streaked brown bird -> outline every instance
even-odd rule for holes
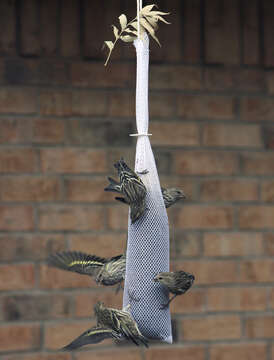
[[[162,309],[163,309],[169,306],[170,302],[178,295],[184,294],[186,291],[190,289],[195,279],[194,275],[191,274],[181,270],[182,271],[170,272],[162,272],[158,274],[154,277],[154,282],[158,282],[167,288],[174,296],[170,298],[168,302],[167,303],[162,305]]]
[[[107,338],[111,338],[117,340],[121,340],[125,339],[132,342],[138,346],[142,344],[148,347],[148,341],[141,333],[136,322],[133,319],[130,314],[127,310],[119,310],[105,307],[102,302],[95,303],[94,309],[95,315],[97,319],[97,325],[88,330],[83,333],[69,344],[62,349],[66,351],[71,351],[76,349],[84,345],[97,343]]]

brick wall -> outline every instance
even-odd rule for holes
[[[197,279],[194,288],[171,305],[175,330],[175,344],[171,346],[154,344],[149,351],[129,346],[116,346],[106,341],[74,354],[64,354],[55,352],[94,323],[92,305],[99,299],[112,306],[121,306],[121,295],[115,296],[112,290],[99,288],[87,278],[75,274],[47,268],[45,258],[52,252],[68,249],[75,249],[103,256],[115,255],[123,250],[126,235],[127,208],[113,201],[113,196],[102,191],[108,174],[115,174],[111,163],[123,154],[132,166],[134,158],[134,140],[127,135],[135,130],[134,109],[135,66],[133,47],[120,45],[115,51],[108,67],[103,66],[102,42],[112,36],[110,26],[122,11],[130,16],[135,14],[135,1],[3,0],[0,4],[0,258],[0,357],[5,360],[78,360],[97,359],[158,360],[162,359],[207,360],[271,360],[274,356],[274,260],[274,45],[274,2],[265,0],[183,0],[157,1],[161,9],[172,11],[170,26],[162,25],[159,32],[162,48],[151,44],[150,106],[152,141],[162,184],[183,187],[189,199],[169,210],[173,267],[193,272]]]

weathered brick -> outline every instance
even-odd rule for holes
[[[260,70],[254,69],[248,69],[226,68],[217,68],[213,67],[211,68],[206,68],[205,73],[205,84],[207,89],[214,91],[245,91],[249,92],[264,91],[265,86],[264,79],[264,72]]]
[[[5,234],[0,236],[0,247],[2,250],[0,253],[0,260],[3,261],[22,261],[22,259],[27,260],[38,260],[45,259],[49,254],[60,251],[65,249],[65,243],[64,236],[60,234],[48,234],[44,235],[28,234],[15,235],[9,234]]]
[[[235,174],[238,169],[238,160],[236,154],[225,152],[217,151],[219,152],[195,151],[177,151],[174,155],[174,169],[177,174],[184,175],[211,175],[218,174],[228,175]]]
[[[208,288],[207,298],[208,310],[211,311],[262,311],[266,310],[267,306],[267,293],[266,289],[261,287],[257,288],[253,287],[229,288]]]
[[[47,149],[41,149],[41,167],[43,172],[60,173],[101,173],[106,171],[107,164],[106,163],[106,152],[103,150],[96,150],[85,148],[51,148]]]
[[[103,208],[97,207],[93,207],[78,205],[71,206],[59,205],[50,205],[48,206],[44,206],[39,209],[39,228],[42,230],[73,230],[77,231],[84,230],[102,230],[104,227],[104,213]]]
[[[16,290],[29,289],[33,288],[35,285],[34,264],[22,264],[20,265],[1,265],[0,268],[1,269],[0,274],[0,290]]]
[[[9,351],[31,350],[39,349],[40,345],[40,341],[41,334],[39,325],[27,324],[22,325],[4,325],[0,326],[0,348],[2,352]]]
[[[78,317],[88,317],[93,316],[94,311],[93,308],[98,301],[102,301],[106,306],[114,308],[122,308],[122,299],[123,295],[121,290],[119,295],[114,296],[115,287],[110,288],[105,291],[101,290],[95,291],[91,291],[89,292],[76,294],[74,297],[75,307],[75,315]]]
[[[244,261],[240,263],[240,281],[243,282],[255,283],[260,282],[272,282],[273,280],[273,275],[274,263],[272,259],[259,259],[257,260],[250,260]]]
[[[168,123],[164,122],[156,121],[151,122],[149,132],[151,132],[153,136],[152,135],[151,141],[152,145],[161,146],[192,146],[199,145],[199,130],[198,125],[191,123],[187,123],[175,122],[169,121]]]
[[[173,239],[174,234],[171,234],[170,239],[170,243],[171,249],[172,249],[174,241],[175,241],[175,245],[172,254],[174,256],[192,257],[196,257],[200,255],[201,255],[201,244],[200,237],[198,233],[194,233],[192,232],[188,233],[184,231],[176,231],[175,235],[175,239]],[[171,217],[171,227],[173,227],[173,220]]]
[[[82,288],[86,288],[92,286],[92,279],[88,276],[81,275],[79,274],[58,269],[47,266],[41,263],[39,271],[40,287],[43,289],[65,289]]]
[[[180,360],[182,359],[187,360],[191,360],[195,357],[195,360],[205,360],[205,348],[200,346],[184,346],[182,347],[175,347],[169,348],[171,347],[165,348],[161,347],[157,348],[157,347],[152,348],[145,352],[145,359],[148,360],[156,360],[160,359],[169,358],[175,360]]]
[[[90,360],[91,358],[94,360],[118,360],[122,359],[133,360],[141,360],[143,359],[141,350],[136,350],[131,347],[132,348],[122,349],[124,348],[92,351],[77,353],[75,359],[78,360]]]
[[[274,234],[272,233],[265,233],[264,236],[265,250],[265,254],[270,256],[274,255]]]
[[[70,249],[72,250],[85,252],[91,254],[95,254],[99,256],[106,257],[110,257],[120,254],[124,251],[127,237],[126,233],[122,234],[120,233],[116,233],[110,232],[112,233],[98,234],[94,235],[90,234],[86,235],[82,234],[72,234],[68,235],[68,239],[70,244]]]
[[[36,143],[63,143],[65,139],[65,126],[64,122],[60,119],[51,119],[49,118],[45,119],[41,118],[39,119],[34,119],[33,122],[33,141]]]
[[[242,229],[260,229],[273,228],[274,226],[273,220],[274,212],[274,207],[272,206],[243,206],[239,208],[239,215],[238,219],[239,223],[239,227]]]
[[[59,182],[56,178],[21,176],[20,177],[16,176],[17,177],[4,177],[0,179],[0,200],[3,201],[51,201],[55,201],[60,199],[60,186]]]
[[[262,148],[263,144],[260,127],[257,125],[240,125],[206,124],[203,129],[203,144],[207,146],[228,147],[247,147]]]
[[[231,228],[233,224],[233,212],[232,208],[223,206],[209,206],[192,205],[181,208],[177,208],[175,213],[174,220],[175,226],[182,229],[208,229],[212,228],[217,229],[224,229]]]
[[[262,133],[263,141],[265,149],[269,150],[273,150],[274,148],[274,127],[272,126],[263,126],[262,129]]]
[[[155,118],[162,117],[168,117],[175,116],[176,114],[176,98],[177,100],[176,94],[166,93],[152,93],[149,97],[149,109],[150,117],[152,118],[157,117]]]
[[[195,95],[180,95],[177,100],[178,114],[184,118],[191,118],[189,119],[198,118],[220,119],[225,120],[232,119],[234,116],[234,98],[221,96]]]
[[[258,183],[255,181],[245,179],[229,180],[221,180],[206,180],[202,181],[200,188],[200,199],[207,202],[214,201],[230,201],[228,202],[237,201],[251,201],[258,200]]]
[[[18,149],[16,148],[12,149],[0,149],[0,173],[10,173],[35,172],[37,165],[37,161],[36,152],[32,149],[23,148]]]
[[[89,321],[81,322],[77,322],[69,322],[53,324],[47,324],[45,327],[45,348],[51,350],[59,350],[77,337],[83,332],[91,327],[95,325],[94,322]]]
[[[111,92],[109,95],[109,103],[108,108],[107,115],[113,117],[134,117],[135,113],[135,103],[134,94],[131,92]]]
[[[133,138],[128,135],[134,132],[134,124],[133,120],[127,120],[125,119],[121,121],[117,120],[113,121],[100,119],[78,119],[68,120],[68,134],[69,142],[73,144],[86,144],[93,147],[98,146],[130,146],[133,142]]]
[[[5,296],[0,300],[3,309],[2,320],[7,321],[30,320],[45,320],[57,318],[62,318],[70,316],[70,300],[68,296],[60,295],[31,295],[27,294],[25,295],[15,295]]]
[[[239,273],[237,267],[237,262],[233,261],[206,261],[202,260],[198,261],[191,261],[186,260],[182,261],[177,261],[173,263],[174,270],[183,270],[194,274],[195,278],[195,285],[213,284],[230,283],[237,283],[239,280]]]
[[[112,206],[107,209],[107,225],[108,229],[113,230],[126,230],[128,227],[128,214],[129,210],[128,206]]]
[[[271,98],[253,97],[245,97],[241,99],[241,104],[240,108],[241,116],[243,120],[252,121],[273,121],[274,114],[273,103],[272,99]]]
[[[246,152],[242,154],[243,171],[244,174],[257,175],[273,175],[274,173],[273,163],[274,161],[274,154],[270,152],[263,152],[259,153],[253,152],[247,153],[249,152]]]
[[[71,201],[94,202],[109,202],[113,201],[114,197],[109,193],[104,191],[104,186],[107,186],[107,181],[105,177],[87,178],[78,178],[72,177],[74,178],[65,179],[66,200]]]
[[[35,90],[24,88],[25,89],[13,88],[2,88],[0,91],[0,113],[3,114],[7,113],[14,114],[31,114],[36,112],[36,94]]]
[[[263,254],[263,239],[262,234],[254,233],[245,233],[239,232],[227,233],[205,233],[203,240],[204,256],[242,256],[259,255]]]
[[[5,61],[5,69],[4,73],[5,79],[5,83],[11,85],[39,84],[41,79],[40,78],[40,61],[36,59],[28,59],[17,58],[13,59]]]
[[[273,202],[274,200],[274,181],[268,180],[270,181],[264,181],[261,186],[261,192],[262,200],[265,202]]]
[[[171,89],[198,90],[202,88],[201,81],[201,69],[197,67],[185,66],[180,65],[175,66],[159,65],[152,65],[150,69],[150,75],[151,81],[150,85],[151,89]]]
[[[15,206],[2,205],[0,208],[0,230],[10,230],[8,231],[17,230],[32,230],[34,227],[34,217],[33,208],[30,206],[25,206],[13,205]]]
[[[247,318],[245,322],[245,332],[247,337],[252,339],[259,338],[273,338],[274,334],[274,316],[269,315],[267,316],[259,316]]]
[[[201,313],[205,311],[206,311],[206,301],[205,292],[202,290],[194,289],[189,292],[188,292],[183,296],[177,296],[175,300],[171,302],[170,308],[171,308],[172,313],[179,314]]]
[[[73,108],[72,99],[72,92],[66,91],[41,91],[40,96],[40,111],[42,115],[68,116],[72,115],[72,106]]]
[[[23,143],[30,142],[31,140],[32,123],[30,119],[14,118],[3,118],[5,119],[0,119],[0,126],[1,130],[0,135],[0,143],[3,144],[8,144]]]
[[[230,345],[219,344],[211,345],[209,354],[211,360],[229,360],[233,358],[235,359],[248,360],[258,360],[256,359],[266,360],[267,350],[265,344],[261,343],[242,343],[240,344],[228,344]]]
[[[72,111],[73,109],[73,115],[82,116],[101,116],[106,115],[107,111],[107,94],[103,92],[97,91],[99,92],[93,91],[77,91],[73,92],[72,102],[73,106]]]
[[[241,336],[241,325],[239,316],[233,315],[229,316],[225,315],[215,315],[211,316],[196,318],[188,318],[181,321],[183,336],[182,338],[185,340],[220,340],[239,339]]]

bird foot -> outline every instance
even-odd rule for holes
[[[144,175],[150,172],[146,169],[145,170],[138,172],[137,170],[137,174],[142,175]]]
[[[169,307],[169,303],[165,304],[161,304],[160,309],[163,310]]]

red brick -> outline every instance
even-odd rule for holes
[[[260,51],[259,46],[259,15],[258,2],[255,0],[244,0],[243,5],[243,19],[242,17],[243,23],[243,60],[244,64],[251,65],[255,65],[259,64],[259,55]]]
[[[168,117],[175,116],[176,110],[176,96],[175,94],[167,93],[152,93],[149,97],[149,110],[150,116],[151,118],[156,117],[156,118],[161,117]]]
[[[184,118],[188,118],[192,119],[195,118],[225,120],[234,118],[234,98],[214,95],[210,96],[206,95],[179,95],[178,98],[178,115]]]
[[[268,92],[271,94],[274,94],[274,71],[270,71],[266,73],[268,74],[267,75],[266,79]]]
[[[252,121],[273,121],[274,113],[273,102],[271,98],[251,97],[245,97],[241,99],[240,112],[241,110],[241,116],[243,120]]]
[[[203,144],[207,146],[228,147],[247,147],[262,148],[263,146],[262,138],[261,133],[261,128],[257,125],[240,125],[206,124],[203,129]]]
[[[274,255],[274,234],[272,233],[266,233],[264,237],[265,247],[265,254],[270,256]]]
[[[85,87],[92,87],[96,88],[100,87],[107,88],[128,88],[134,86],[135,76],[135,64],[119,63],[112,63],[111,66],[106,67],[102,66],[102,62],[96,63],[76,62],[78,63],[72,63],[70,67],[70,72],[73,85]]]
[[[39,352],[38,354],[32,354],[28,353],[20,355],[16,354],[17,355],[8,355],[3,357],[3,360],[71,360],[71,356],[72,355],[63,353],[64,354],[59,354],[53,353],[55,354],[43,353]]]
[[[58,11],[58,5],[55,0],[49,0],[51,1],[42,2],[40,9],[40,25],[41,23],[40,32],[40,39],[41,51],[42,53],[50,56],[52,55],[56,55],[57,47],[57,43],[58,35],[57,37]]]
[[[93,316],[94,312],[94,306],[98,301],[102,301],[106,306],[114,308],[122,308],[123,296],[122,291],[117,295],[114,294],[116,287],[112,287],[106,290],[98,287],[98,291],[91,291],[86,293],[82,293],[76,294],[74,298],[75,306],[75,315],[78,317],[88,317]]]
[[[231,344],[227,345],[221,344],[210,345],[210,360],[229,360],[233,359],[250,360],[255,360],[259,359],[262,360],[266,360],[267,350],[265,344],[258,343],[254,344],[244,343],[239,344]]]
[[[209,228],[218,229],[224,229],[231,228],[233,224],[233,213],[232,208],[228,207],[214,206],[209,206],[192,205],[188,206],[184,206],[183,208],[177,208],[174,221],[176,227],[184,229],[211,229]]]
[[[91,254],[95,254],[99,256],[106,257],[110,257],[120,254],[125,250],[126,246],[126,241],[127,237],[126,233],[120,234],[122,233],[115,233],[111,232],[111,233],[98,234],[94,235],[90,234],[86,235],[82,234],[69,234],[68,238],[70,245],[70,249],[72,250],[85,252]]]
[[[195,318],[189,318],[182,320],[181,325],[182,326],[183,338],[185,340],[207,340],[211,341],[214,340],[218,340],[239,339],[241,336],[241,327],[240,318],[235,315],[228,316],[224,315],[210,316],[205,317]]]
[[[242,206],[239,210],[239,227],[242,229],[260,229],[273,228],[274,226],[273,220],[274,214],[274,207],[268,206]]]
[[[30,114],[36,112],[36,92],[31,89],[7,88],[2,88],[0,91],[0,113],[3,114],[7,113],[16,114]]]
[[[79,55],[80,51],[80,6],[78,0],[61,0],[61,26],[60,47],[61,55],[66,57],[67,56],[71,57]]]
[[[171,303],[170,307],[172,313],[179,314],[201,313],[206,311],[206,303],[205,292],[202,290],[195,289],[191,289],[191,291],[186,293],[184,296],[177,296],[175,300]]]
[[[59,119],[52,119],[48,118],[46,119],[40,118],[42,119],[34,119],[33,124],[33,141],[37,143],[63,143],[65,138],[65,125],[63,121]]]
[[[274,154],[270,152],[265,152],[259,153],[253,152],[247,153],[247,152],[243,154],[242,153],[243,172],[244,174],[257,175],[273,175],[274,173],[273,163],[274,161]]]
[[[86,148],[53,148],[49,149],[41,149],[41,166],[43,172],[62,173],[100,173],[105,172],[107,167],[106,160],[106,154],[104,150],[94,150]]]
[[[15,290],[30,289],[35,286],[35,282],[34,265],[32,264],[23,264],[21,265],[1,265],[0,268],[1,269],[0,274],[0,288],[3,292],[3,290]]]
[[[261,186],[262,196],[262,200],[265,202],[273,202],[274,200],[274,181],[270,181],[272,180],[268,181],[264,181]]]
[[[265,288],[249,288],[251,287],[243,288],[244,287],[238,288],[229,288],[209,288],[208,291],[207,298],[208,310],[211,311],[262,311],[266,310],[267,306],[267,293]]]
[[[183,58],[185,62],[192,63],[199,63],[201,54],[201,15],[200,0],[187,0],[184,2],[184,6],[182,14],[184,16],[182,21],[183,29]]]
[[[274,262],[272,259],[260,259],[258,260],[253,260],[245,261],[241,262],[240,267],[240,281],[243,282],[255,283],[258,282],[272,282],[273,280]]]
[[[188,233],[184,231],[176,231],[175,236],[175,245],[172,254],[175,257],[179,256],[188,257],[195,257],[201,255],[201,243],[199,234],[190,232],[191,233]],[[172,249],[174,242],[173,228],[174,228],[173,222],[173,218],[169,218],[171,226],[170,243],[171,249]]]
[[[268,315],[266,316],[261,316],[251,317],[246,319],[246,329],[245,329],[247,337],[252,339],[259,338],[273,338],[274,336],[274,316]]]
[[[95,207],[91,207],[79,205],[72,206],[58,205],[53,205],[49,206],[44,206],[40,208],[39,213],[39,228],[42,230],[74,230],[78,231],[83,230],[102,230],[104,227],[104,213],[103,208]]]
[[[108,112],[107,114],[112,117],[134,117],[135,113],[135,101],[134,94],[131,92],[123,92],[119,93],[115,92],[112,92],[109,96],[109,103]]]
[[[17,177],[7,177],[0,179],[0,200],[3,201],[52,201],[60,199],[60,185],[58,180],[54,178],[39,177],[19,176],[21,177],[15,176]]]
[[[51,350],[59,350],[63,347],[68,344],[86,330],[95,325],[94,322],[88,321],[83,322],[69,322],[53,324],[47,324],[45,327],[45,348]]]
[[[65,250],[65,240],[63,235],[59,234],[48,234],[44,235],[28,234],[15,235],[9,234],[4,234],[0,236],[0,248],[2,249],[0,253],[0,261],[26,260],[43,260],[50,254],[56,252]]]
[[[0,7],[1,20],[0,21],[0,33],[5,35],[1,35],[0,44],[0,51],[1,55],[6,54],[16,54],[16,13],[15,8],[16,4],[15,0],[7,2],[1,2]]]
[[[40,98],[40,110],[41,114],[46,115],[67,116],[72,115],[72,92],[64,91],[57,91],[59,92],[53,91],[41,91]]]
[[[236,154],[225,152],[217,151],[219,152],[195,151],[178,151],[174,153],[174,168],[176,173],[182,175],[211,175],[216,174],[231,175],[236,173],[238,169],[238,160]]]
[[[0,173],[11,173],[34,172],[36,169],[36,164],[37,160],[35,151],[32,149],[22,148],[18,149],[14,148],[15,149],[0,149]]]
[[[169,123],[157,121],[151,122],[149,132],[151,132],[153,136],[152,135],[151,141],[152,145],[165,146],[192,146],[199,145],[199,129],[196,124],[188,123],[174,122],[170,121]]]
[[[6,206],[2,205],[0,208],[0,230],[32,230],[34,227],[34,217],[33,208],[30,206]]]
[[[73,99],[72,97],[73,105],[73,115],[82,116],[99,116],[106,115],[107,109],[107,94],[99,91],[98,92],[92,91],[78,91],[73,93]]]
[[[145,360],[154,360],[165,359],[182,360],[180,359],[189,360],[193,360],[191,359],[200,360],[205,360],[205,351],[204,347],[198,346],[183,346],[178,347],[165,347],[167,348],[159,347],[160,348],[154,347],[150,349],[145,352]]]
[[[152,89],[171,89],[198,90],[202,88],[201,79],[201,69],[197,67],[184,66],[180,65],[173,66],[161,65],[152,65],[150,69],[150,76],[151,80],[150,87]]]
[[[31,140],[31,136],[32,124],[30,119],[25,119],[19,118],[21,119],[13,118],[7,118],[5,119],[0,119],[0,126],[1,130],[0,137],[0,143],[3,144],[8,143],[6,144],[21,143],[30,142]]]
[[[270,309],[274,309],[274,288],[272,288],[271,290],[270,288],[269,303],[269,307]]]
[[[40,287],[43,289],[66,289],[81,288],[85,288],[89,287],[93,284],[93,280],[88,276],[83,275],[54,268],[42,264],[40,267]]]
[[[273,150],[274,148],[274,127],[270,125],[266,125],[262,127],[262,135],[265,149],[268,150]]]
[[[201,200],[206,201],[230,201],[228,202],[237,201],[251,201],[258,200],[258,185],[256,181],[239,179],[240,180],[208,180],[202,181],[200,189],[200,196]]]
[[[264,72],[260,70],[254,69],[220,68],[205,68],[205,84],[207,89],[214,91],[246,91],[251,92],[260,91],[264,91],[265,87],[264,78]]]
[[[264,29],[263,28],[264,34],[264,65],[267,67],[272,67],[274,64],[274,52],[272,44],[273,40],[273,36],[274,26],[273,22],[274,10],[274,5],[273,3],[266,0],[263,0],[262,3],[263,13],[264,19],[263,23]]]
[[[239,274],[236,261],[189,261],[185,260],[183,261],[177,261],[173,263],[174,270],[183,270],[194,274],[195,278],[195,285],[213,284],[230,283],[237,283],[239,280]]]
[[[110,202],[115,198],[108,193],[104,191],[104,185],[107,186],[106,177],[78,178],[72,177],[74,178],[66,179],[65,182],[66,196],[66,200],[70,201],[93,202]]]
[[[205,233],[203,240],[204,256],[242,256],[259,255],[263,254],[263,241],[262,234],[254,233],[248,233],[236,232],[230,233]]]
[[[21,7],[20,26],[21,27],[20,32],[20,50],[23,55],[39,55],[40,53],[39,23],[38,12],[38,3],[34,0],[28,0],[23,3]]]
[[[120,349],[115,349],[111,348],[113,349],[100,350],[77,353],[75,359],[78,360],[115,360],[125,359],[130,360],[141,360],[143,359],[142,354],[142,350],[137,349],[137,350],[130,348],[131,349],[126,349],[118,348]]]
[[[126,230],[128,227],[128,217],[129,207],[127,206],[112,206],[107,209],[107,225],[108,229],[113,230]]]
[[[9,351],[18,351],[23,350],[38,349],[40,346],[40,327],[37,325],[27,324],[22,325],[4,325],[0,326],[0,348],[2,352]]]

